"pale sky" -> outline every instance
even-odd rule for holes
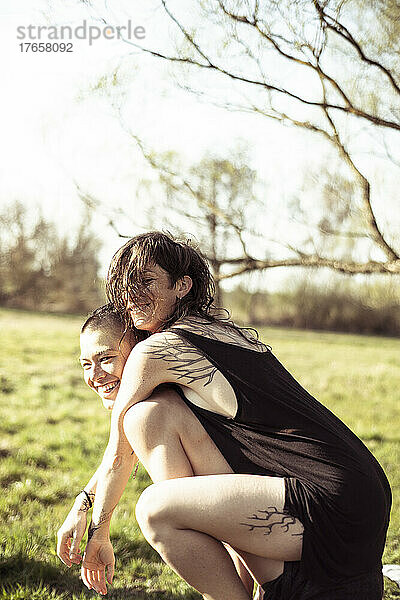
[[[318,140],[314,137],[249,114],[226,111],[177,88],[173,83],[169,65],[136,52],[122,41],[98,40],[91,47],[86,40],[74,40],[74,53],[41,53],[21,52],[16,27],[32,24],[78,26],[85,19],[94,24],[99,22],[76,0],[52,2],[53,10],[49,13],[47,0],[0,0],[0,48],[2,64],[1,125],[0,208],[16,198],[31,207],[37,206],[65,232],[74,229],[83,212],[74,183],[103,202],[131,211],[138,227],[135,231],[127,224],[124,233],[135,234],[148,228],[147,216],[143,211],[143,203],[136,200],[135,192],[141,179],[152,176],[140,153],[121,127],[111,103],[122,105],[124,118],[130,129],[154,151],[175,150],[188,164],[198,161],[206,151],[228,153],[240,140],[248,146],[252,166],[267,185],[267,192],[279,211],[280,199],[290,197],[301,186],[304,172],[319,159]],[[170,32],[161,29],[154,1],[149,0],[143,9],[143,2],[117,2],[118,7],[130,6],[133,24],[145,27],[147,44],[156,46],[167,42]],[[92,229],[105,241],[102,259],[104,267],[122,242],[105,223],[105,218],[96,217]],[[122,85],[113,91],[112,101],[94,89],[102,76],[113,72],[118,65]],[[152,198],[151,209],[157,223],[157,198]],[[376,170],[376,163],[371,163],[367,152],[364,159],[368,169]],[[387,182],[388,189],[396,189],[399,180]],[[127,21],[121,13],[116,16],[118,23]],[[261,216],[268,230],[267,215]],[[104,3],[98,1],[99,13]]]

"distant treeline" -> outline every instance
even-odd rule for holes
[[[74,232],[69,232],[68,237],[60,235],[55,226],[39,216],[32,225],[24,205],[15,203],[0,215],[0,306],[33,310],[84,314],[105,302],[104,283],[99,278],[99,254],[101,243],[92,232],[88,219]],[[231,310],[233,318],[240,323],[258,326],[265,325],[395,336],[400,336],[400,276],[390,276],[376,280],[334,276],[324,282],[318,272],[311,275],[296,275],[297,284],[294,288],[288,279],[287,291],[272,292],[262,291],[251,293],[241,284],[231,292],[223,292],[223,304]]]
[[[98,275],[100,265],[98,257],[100,245],[85,221],[75,232],[70,232],[68,237],[60,235],[55,226],[39,215],[34,224],[30,223],[26,209],[20,203],[15,203],[0,215],[0,306],[32,310],[77,313],[85,313],[104,302],[104,297]]]
[[[383,281],[365,282],[336,278],[325,284],[309,281],[306,277],[294,288],[288,291],[250,293],[241,286],[230,292],[224,293],[224,302],[231,310],[233,318],[243,323],[251,323],[255,326],[268,325],[298,328],[394,336],[400,336],[400,277],[389,276]]]

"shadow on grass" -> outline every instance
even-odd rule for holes
[[[36,588],[44,584],[47,587],[53,591],[60,594],[69,594],[83,595],[88,598],[92,598],[93,594],[85,589],[79,577],[78,570],[72,572],[66,567],[62,565],[58,568],[46,562],[32,559],[20,554],[14,556],[3,559],[0,564],[0,579],[5,590],[13,590],[22,584],[26,587]]]
[[[15,452],[15,450],[11,450],[7,448],[0,448],[0,458],[7,458],[14,454]]]
[[[146,541],[141,538],[137,538],[129,537],[125,532],[119,532],[117,536],[111,538],[115,554],[117,556],[118,564],[125,567],[133,558],[138,559],[143,559],[150,562],[157,563],[163,563],[163,562],[160,556]]]
[[[202,596],[193,590],[185,593],[185,595],[172,593],[170,591],[156,590],[149,591],[139,587],[127,586],[127,587],[111,590],[109,590],[107,596],[112,600],[127,600],[131,598],[138,600],[156,600],[160,599],[165,600],[201,600]]]
[[[379,434],[368,434],[362,435],[362,440],[365,442],[391,443],[399,443],[400,441],[400,436],[388,436],[384,435],[377,433]]]
[[[9,597],[19,589],[19,597],[29,598],[36,590],[45,588],[50,599],[75,597],[82,599],[88,598],[92,599],[98,596],[91,590],[87,590],[80,578],[78,568],[74,567],[70,570],[60,563],[60,568],[43,561],[34,560],[20,554],[15,556],[4,559],[0,562],[0,579],[5,597]],[[138,582],[137,585],[119,587],[109,587],[107,596],[112,600],[126,600],[131,597],[140,600],[156,600],[161,598],[165,600],[198,600],[202,597],[195,591],[189,591],[184,595],[160,589],[148,590]],[[21,587],[25,593],[21,597]]]
[[[2,586],[3,598],[11,597],[18,589],[18,597],[27,599],[36,596],[35,592],[40,588],[43,592],[40,597],[47,597],[53,600],[70,598],[89,599],[97,598],[96,594],[85,587],[79,577],[77,567],[73,572],[61,565],[59,568],[43,561],[37,561],[20,555],[1,560],[0,565],[0,579]],[[111,600],[126,600],[130,599],[141,600],[201,600],[201,596],[194,590],[189,590],[184,595],[160,589],[149,590],[139,584],[121,587],[109,587],[107,597]],[[385,599],[395,599],[400,598],[400,591],[396,585],[385,578]]]
[[[25,425],[24,425],[20,423],[15,423],[3,422],[0,427],[0,432],[2,432],[9,435],[15,435],[25,429]]]

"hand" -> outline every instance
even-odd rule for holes
[[[115,558],[112,545],[109,539],[99,539],[93,536],[88,543],[86,547],[81,570],[81,576],[84,583],[89,589],[93,589],[97,592],[103,595],[107,594],[105,572],[107,567],[107,583],[112,584],[114,573]]]
[[[73,507],[57,533],[57,554],[64,564],[66,564],[69,568],[73,564],[79,564],[82,559],[82,556],[79,547],[81,541],[85,533],[87,524],[87,512],[80,510],[75,507]]]

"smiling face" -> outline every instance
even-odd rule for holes
[[[159,331],[173,312],[177,301],[190,291],[192,284],[191,278],[187,276],[180,278],[175,285],[171,285],[169,274],[158,265],[149,265],[144,274],[143,281],[144,289],[142,293],[139,297],[127,296],[126,309],[134,326],[138,329],[153,332]]]
[[[120,342],[122,332],[116,329],[105,328],[101,330],[88,327],[81,333],[80,340],[81,351],[80,362],[83,369],[84,379],[87,385],[97,393],[101,398],[104,406],[107,410],[112,410],[120,385],[122,375],[126,361],[133,346],[133,344],[128,335],[124,336],[123,340]]]

